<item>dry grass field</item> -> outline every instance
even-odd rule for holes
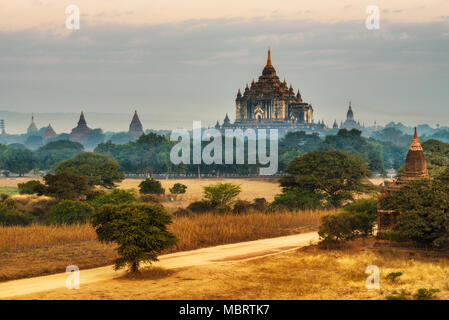
[[[413,295],[421,288],[441,290],[435,295],[440,299],[449,299],[449,258],[438,253],[396,248],[375,248],[373,238],[354,242],[340,250],[323,250],[314,245],[296,251],[247,261],[231,262],[173,270],[153,269],[149,268],[138,278],[125,277],[118,279],[99,282],[82,286],[79,291],[63,289],[20,297],[27,299],[209,299],[340,299],[386,299],[389,295],[397,296],[403,289],[407,298],[414,299]],[[368,275],[365,271],[368,265],[377,265],[380,269],[380,290],[368,290],[365,285]],[[398,280],[393,282],[385,278],[390,272],[403,272]]]
[[[167,194],[169,193],[169,189],[176,183],[181,183],[187,185],[187,190],[185,194],[181,195],[177,201],[171,202],[164,202],[164,205],[168,207],[186,207],[191,202],[201,200],[204,186],[221,182],[222,183],[232,183],[241,185],[242,191],[238,198],[243,200],[247,200],[251,201],[256,198],[264,198],[269,202],[274,200],[275,195],[281,193],[281,189],[277,180],[278,179],[198,179],[161,179],[160,181]],[[138,185],[143,180],[137,179],[126,179],[117,186],[122,189],[134,189],[138,190]]]
[[[35,276],[65,271],[66,266],[74,264],[84,269],[111,264],[116,257],[113,245],[105,245],[96,241],[96,233],[90,225],[70,226],[53,226],[34,225],[23,227],[0,227],[0,281],[4,280]],[[219,215],[210,213],[206,214],[175,218],[170,230],[180,239],[177,246],[167,252],[188,250],[218,245],[287,235],[315,230],[318,228],[322,216],[331,212],[325,211],[312,211],[310,212],[278,212],[274,214],[252,213],[237,215]]]

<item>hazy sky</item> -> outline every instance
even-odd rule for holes
[[[370,126],[376,120],[381,123],[400,121],[409,124],[424,123],[449,125],[449,0],[405,1],[349,1],[321,0],[311,1],[289,0],[282,1],[252,0],[241,1],[99,0],[64,1],[60,0],[15,0],[0,2],[0,110],[27,112],[78,112],[82,110],[93,112],[131,113],[134,109],[164,119],[170,118],[183,119],[185,126],[191,126],[191,120],[202,120],[206,126],[222,120],[227,112],[233,120],[237,90],[260,75],[265,63],[267,47],[272,49],[272,60],[280,78],[300,89],[304,100],[314,105],[316,120],[324,119],[328,124],[345,117],[348,101],[352,100],[356,118]],[[81,30],[70,31],[65,28],[65,8],[72,4],[79,6],[81,13]],[[367,30],[365,25],[367,5],[378,5],[380,9],[380,30]],[[169,128],[171,123],[155,119],[150,123],[152,128]],[[107,123],[93,125],[113,130]]]

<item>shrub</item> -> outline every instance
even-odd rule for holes
[[[323,217],[321,226],[318,233],[320,237],[327,241],[342,241],[351,240],[355,238],[356,223],[352,214],[345,212],[334,215],[328,215]]]
[[[10,198],[10,195],[9,195],[5,193],[1,193],[0,195],[0,199],[1,201],[5,201],[6,199]]]
[[[186,208],[189,210],[196,213],[203,213],[212,211],[216,208],[215,207],[211,202],[206,200],[201,200],[203,201],[197,201],[190,203],[188,207]]]
[[[106,243],[118,243],[117,253],[121,256],[115,260],[115,270],[128,266],[131,272],[135,273],[138,272],[140,263],[145,262],[157,261],[157,257],[163,250],[176,244],[177,240],[175,236],[167,230],[167,226],[172,222],[171,216],[165,212],[164,208],[143,203],[129,203],[118,205],[106,205],[99,209],[94,215],[92,221],[100,241]]]
[[[304,188],[296,187],[281,194],[276,196],[274,202],[269,206],[272,208],[281,208],[293,211],[298,210],[315,209],[323,207],[324,195],[318,193],[308,189]]]
[[[98,197],[106,194],[106,191],[99,189],[92,189],[87,195],[86,200],[89,201],[93,200]]]
[[[30,214],[40,221],[45,221],[48,217],[50,211],[53,206],[57,204],[57,200],[53,198],[45,196],[32,196],[34,197],[29,197],[29,201],[24,205],[22,210]]]
[[[235,198],[240,194],[241,190],[240,185],[236,185],[231,183],[219,183],[217,184],[211,185],[203,187],[204,193],[204,199],[210,201],[215,208],[220,211],[230,211],[232,206],[235,202]]]
[[[158,195],[165,194],[165,189],[164,189],[159,181],[151,178],[146,178],[146,179],[142,181],[139,185],[139,192],[143,194],[154,194]]]
[[[129,190],[113,189],[111,192],[100,194],[95,198],[89,201],[89,204],[96,209],[98,209],[102,206],[109,204],[117,204],[137,202],[136,195],[133,189]]]
[[[23,226],[31,224],[34,219],[33,216],[28,213],[19,211],[15,203],[12,199],[8,199],[1,203],[0,204],[0,225],[6,226],[10,226],[19,225]]]
[[[255,198],[253,201],[252,208],[257,211],[260,212],[266,212],[268,209],[268,203],[265,198]]]
[[[433,300],[437,299],[437,296],[434,294],[440,292],[440,290],[438,289],[431,289],[421,288],[417,290],[418,291],[414,294],[414,298],[417,300]]]
[[[177,195],[178,194],[182,194],[186,193],[187,187],[186,185],[179,183],[175,183],[173,187],[169,189],[170,193]]]
[[[233,213],[239,214],[246,213],[252,209],[252,205],[251,202],[244,200],[237,200],[234,205],[233,209]]]
[[[56,205],[52,207],[52,208],[48,217],[47,222],[51,224],[73,224],[84,223],[88,222],[91,218],[94,211],[93,207],[87,203],[78,201],[67,200],[63,200]]]
[[[387,281],[393,282],[394,283],[398,280],[401,275],[402,277],[403,273],[401,272],[392,272],[390,273],[385,277]]]
[[[377,200],[375,199],[361,199],[356,201],[351,204],[344,207],[343,210],[347,212],[356,213],[366,213],[370,215],[377,216]]]
[[[42,190],[43,184],[38,180],[31,180],[24,183],[19,183],[18,186],[19,194],[37,194],[43,191]]]

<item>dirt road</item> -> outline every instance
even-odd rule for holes
[[[175,253],[159,256],[160,261],[152,265],[159,267],[170,269],[228,262],[233,261],[253,259],[258,257],[265,256],[296,249],[317,242],[319,235],[315,232],[301,234],[232,244]],[[6,299],[18,296],[63,288],[66,288],[66,281],[69,275],[65,273],[53,275],[5,282],[0,284],[0,299]],[[80,286],[100,281],[109,280],[123,275],[125,271],[114,271],[111,265],[105,267],[97,268],[80,271]]]

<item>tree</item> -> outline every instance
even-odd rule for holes
[[[339,150],[344,151],[354,156],[358,156],[368,163],[370,170],[382,173],[385,172],[381,148],[371,141],[361,136],[362,131],[355,129],[350,130],[344,129],[340,129],[337,135],[333,135],[326,136],[324,140],[319,147],[320,150]]]
[[[155,179],[149,178],[144,179],[139,185],[139,192],[142,194],[155,194],[160,195],[165,193],[165,189],[164,189],[159,181]]]
[[[46,221],[51,224],[79,224],[88,222],[91,218],[94,211],[94,208],[87,203],[79,201],[63,200],[51,208],[49,215]]]
[[[107,188],[111,188],[115,187],[115,182],[121,182],[124,178],[124,173],[119,171],[120,167],[117,161],[111,157],[106,155],[89,152],[83,152],[78,154],[73,158],[62,162],[55,168],[55,172],[59,173],[63,171],[70,171],[76,174],[86,176],[90,185],[92,186],[97,185]]]
[[[361,158],[353,156],[345,152],[333,150],[329,151],[324,151],[318,150],[294,159],[289,165],[286,171],[291,175],[281,178],[280,182],[284,192],[298,188],[307,189],[317,193],[323,194],[325,199],[331,207],[340,207],[344,201],[353,200],[353,193],[363,193],[369,191],[370,187],[362,182],[364,179],[372,174],[365,163]]]
[[[323,201],[326,197],[322,194],[309,189],[302,188],[296,187],[281,194],[276,196],[274,200],[271,204],[271,208],[278,208],[295,211],[294,210],[316,209],[324,207]]]
[[[173,187],[169,189],[171,191],[169,192],[176,195],[181,194],[182,194],[186,193],[187,187],[186,185],[179,183],[175,183]]]
[[[10,147],[8,147],[6,151],[3,152],[1,159],[1,164],[2,168],[11,171],[9,172],[17,173],[21,176],[26,173],[32,170],[35,166],[35,159],[31,151],[27,149],[21,149]]]
[[[393,214],[398,218],[392,231],[385,235],[391,239],[400,239],[413,241],[419,245],[436,248],[449,248],[449,184],[443,180],[422,179],[422,180],[413,181],[403,186],[398,190],[380,199],[382,208],[393,211]]]
[[[44,177],[45,185],[38,193],[43,194],[54,197],[58,199],[69,200],[78,200],[84,198],[91,192],[92,188],[89,186],[87,177],[80,175],[75,174],[69,171],[65,171],[55,174],[49,174]]]
[[[42,189],[42,183],[38,180],[31,180],[24,183],[19,183],[18,186],[19,194],[35,194],[39,193]]]
[[[142,203],[129,203],[117,205],[105,205],[95,212],[93,216],[92,223],[96,231],[100,241],[106,243],[118,243],[117,251],[120,257],[115,260],[115,270],[128,266],[131,272],[135,273],[138,272],[140,263],[145,262],[157,261],[157,257],[163,250],[172,246],[177,242],[176,237],[167,230],[167,226],[172,222],[170,215],[166,213],[163,207]]]
[[[110,192],[101,194],[94,198],[89,201],[90,205],[92,205],[96,210],[107,204],[118,204],[135,202],[137,201],[135,193],[133,190],[128,190],[114,189]]]
[[[203,187],[204,197],[207,200],[211,202],[213,206],[219,210],[230,210],[235,201],[235,198],[240,194],[241,190],[241,186],[230,183],[219,183]]]
[[[70,159],[76,155],[84,150],[83,146],[80,143],[67,140],[57,140],[59,141],[50,142],[38,149],[35,154],[39,163],[40,169],[52,169],[58,164],[64,160]]]

